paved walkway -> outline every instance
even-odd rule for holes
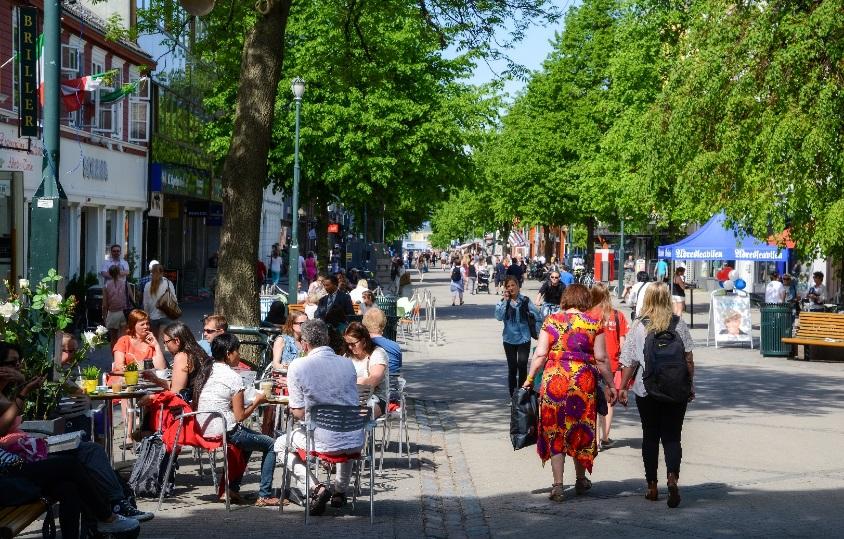
[[[384,472],[376,478],[376,525],[369,527],[367,503],[360,503],[354,515],[348,507],[314,519],[306,532],[301,508],[291,507],[280,515],[276,510],[237,506],[231,513],[213,501],[210,476],[199,478],[191,459],[185,455],[178,477],[179,490],[152,522],[143,525],[143,537],[201,538],[236,535],[248,538],[270,534],[360,537],[509,537],[523,534],[573,537],[754,536],[840,536],[844,520],[839,510],[844,502],[844,467],[839,458],[844,439],[844,363],[810,363],[760,357],[758,350],[699,348],[696,352],[698,399],[690,406],[684,429],[684,458],[681,479],[682,506],[670,511],[663,500],[657,503],[645,501],[638,418],[635,409],[618,408],[612,436],[617,444],[597,457],[593,475],[594,487],[587,496],[574,497],[572,473],[565,477],[567,500],[559,505],[546,500],[551,484],[550,467],[542,468],[532,447],[514,453],[509,441],[509,403],[499,323],[491,317],[496,295],[466,295],[466,306],[450,307],[447,274],[435,270],[425,275],[424,283],[439,300],[439,337],[434,344],[421,337],[407,341],[404,372],[409,382],[412,464],[388,452]],[[259,460],[252,460],[243,490],[247,494],[257,489]],[[186,320],[198,326],[199,314],[210,311],[207,304],[186,309]],[[705,341],[705,328],[692,330],[696,341]],[[526,292],[534,295],[538,283],[527,283]],[[155,503],[142,501],[143,509],[154,509]]]

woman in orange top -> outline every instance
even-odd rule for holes
[[[112,374],[122,376],[125,370],[126,365],[136,363],[139,370],[143,370],[145,366],[145,360],[152,360],[154,369],[167,369],[167,364],[160,345],[150,329],[150,319],[146,312],[140,309],[133,309],[127,318],[127,334],[119,338],[113,349],[113,357]],[[128,400],[124,399],[120,403],[126,425],[131,425],[133,421],[133,414],[128,412],[129,406]],[[132,444],[131,428],[126,428],[126,444]]]

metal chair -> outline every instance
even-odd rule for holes
[[[403,456],[403,448],[405,444],[407,449],[408,467],[412,466],[410,449],[409,432],[407,426],[407,410],[405,393],[406,379],[398,374],[389,377],[389,397],[388,410],[380,417],[376,419],[376,425],[381,425],[382,429],[382,436],[380,448],[379,467],[379,471],[383,471],[383,466],[385,447],[390,444],[392,432],[392,420],[397,417],[399,421],[398,446],[398,454],[400,458]],[[398,402],[400,408],[390,411],[389,408],[390,404]]]
[[[371,419],[371,409],[365,406],[316,405],[308,409],[305,422],[306,434],[306,468],[310,470],[313,457],[319,459],[320,455],[315,450],[314,432],[316,428],[331,432],[351,432],[363,429],[368,444],[367,451],[363,451],[355,455],[348,455],[347,460],[353,460],[356,466],[352,500],[352,505],[354,509],[360,484],[361,467],[367,461],[369,465],[370,475],[369,493],[370,505],[370,524],[374,523],[374,439],[373,432],[375,424]],[[310,495],[310,474],[306,474],[305,494]],[[309,524],[309,507],[305,509],[305,524]]]
[[[226,421],[223,415],[219,412],[192,412],[190,413],[184,413],[179,416],[172,450],[169,458],[164,477],[165,481],[169,478],[172,471],[175,460],[178,455],[180,447],[190,447],[201,450],[206,449],[192,444],[179,444],[180,435],[184,426],[185,419],[194,417],[200,414],[206,414],[211,418],[220,420],[226,426]],[[226,510],[230,512],[230,502],[228,485],[229,481],[228,458],[228,444],[226,432],[224,428],[221,438],[221,446],[223,450],[223,466],[224,470],[223,481],[225,498]],[[216,474],[215,449],[209,449],[211,464],[211,473],[216,495],[219,488]],[[159,511],[162,505],[166,489],[162,488],[159,498],[158,507]],[[195,419],[191,424],[196,428],[197,423]]]

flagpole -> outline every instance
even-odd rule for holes
[[[50,269],[59,269],[59,226],[61,198],[66,198],[59,182],[60,144],[60,76],[60,57],[61,6],[59,0],[45,0],[43,25],[44,47],[42,55],[42,82],[44,86],[44,98],[42,124],[43,145],[42,180],[32,199],[31,210],[31,224],[29,232],[29,250],[30,280],[37,281],[47,275]]]

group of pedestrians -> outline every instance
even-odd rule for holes
[[[598,283],[590,289],[580,284],[562,285],[558,272],[552,272],[547,282],[543,284],[534,303],[522,294],[518,277],[506,276],[501,299],[495,307],[495,318],[503,322],[503,339],[508,368],[508,389],[512,396],[517,387],[538,390],[537,451],[542,462],[551,461],[553,481],[549,498],[556,502],[563,502],[563,473],[565,456],[572,458],[575,472],[575,494],[584,495],[592,486],[589,478],[598,450],[612,448],[610,434],[614,405],[628,406],[630,392],[634,393],[642,427],[642,454],[647,488],[646,499],[658,500],[657,471],[659,444],[663,445],[667,469],[668,505],[675,508],[681,502],[678,486],[681,456],[681,434],[687,403],[694,398],[693,342],[687,326],[675,313],[671,290],[666,282],[651,283],[645,272],[635,300],[640,301],[637,319],[630,325],[624,314],[613,307],[610,292],[606,285]],[[666,399],[661,387],[646,384],[642,375],[659,368],[660,362],[671,360],[681,366],[673,396]],[[559,305],[543,313],[540,308],[556,301]],[[532,359],[528,362],[532,340],[537,340]],[[653,345],[658,338],[660,346]]]

